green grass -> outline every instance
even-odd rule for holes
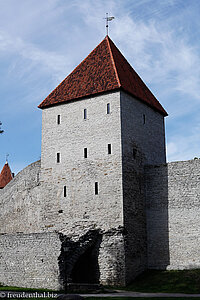
[[[28,288],[8,286],[4,286],[0,284],[0,291],[4,291],[21,292],[28,292],[32,293],[36,292],[41,293],[46,292],[53,293],[57,293],[61,294],[65,292],[63,291],[59,291],[47,289],[42,289]]]
[[[155,293],[171,293],[200,294],[200,269],[196,270],[171,271],[163,271],[151,270],[147,271],[141,275],[131,284],[126,287],[109,287],[111,292],[114,288],[115,289],[138,292]],[[10,287],[8,286],[4,287],[0,285],[0,291],[35,292],[45,292],[62,293],[65,291],[59,291],[44,289],[34,289],[15,287]],[[115,299],[121,300],[117,297],[111,298],[110,297],[102,298],[103,299]],[[88,298],[89,299],[95,299],[96,298]],[[194,299],[200,299],[199,297]],[[97,297],[96,299],[101,299]],[[120,298],[125,299],[127,298]]]
[[[153,292],[174,293],[183,293],[200,294],[200,269],[196,270],[192,270],[174,271],[164,271],[150,270],[145,272],[141,275],[137,277],[135,281],[131,284],[124,288],[118,287],[121,289],[129,291],[144,292],[149,292],[149,293]]]

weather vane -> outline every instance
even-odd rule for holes
[[[106,32],[108,36],[108,22],[113,20],[115,17],[111,16],[110,18],[108,15],[108,13],[106,13],[106,17],[104,18],[106,21]]]
[[[9,154],[6,154],[6,162],[8,162],[8,160]]]

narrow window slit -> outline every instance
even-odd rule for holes
[[[108,144],[108,154],[111,154],[111,144]]]
[[[110,103],[107,103],[107,114],[110,114]]]
[[[95,195],[98,195],[98,191],[99,193],[98,188],[98,182],[95,182]]]
[[[63,191],[64,193],[63,194],[65,198],[67,195],[66,185],[65,187],[64,185],[64,190]]]
[[[88,119],[87,118],[87,109],[84,109],[84,120]]]
[[[146,116],[147,115],[143,114],[143,124],[147,123],[146,122]]]
[[[61,121],[61,116],[59,114],[57,117],[57,124],[59,125]]]
[[[87,158],[87,148],[84,148],[84,158]]]
[[[60,153],[57,153],[57,163],[60,163]]]

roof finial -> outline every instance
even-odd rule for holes
[[[8,160],[9,154],[6,154],[6,163],[8,163]]]
[[[108,17],[108,13],[106,13],[106,17],[104,18],[106,21],[106,33],[108,36],[108,21],[112,21],[115,17],[111,16],[112,17]]]

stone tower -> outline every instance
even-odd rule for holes
[[[107,35],[106,37],[89,55],[39,106],[43,112],[42,141],[42,159],[26,167],[13,178],[7,163],[0,174],[0,282],[5,285],[34,288],[63,289],[71,283],[97,283],[119,285],[127,284],[145,269],[194,269],[200,267],[199,257],[200,215],[199,197],[200,193],[200,159],[165,164],[165,148],[164,117],[168,115]]]
[[[42,110],[42,144],[41,167],[41,182],[43,186],[43,198],[45,202],[45,212],[43,220],[43,227],[49,231],[57,231],[77,242],[89,234],[98,233],[98,238],[87,247],[87,269],[96,254],[96,270],[90,268],[94,278],[105,284],[124,284],[129,282],[147,267],[145,200],[143,173],[145,164],[160,164],[166,162],[165,149],[165,141],[164,118],[167,114],[161,105],[107,35],[104,40],[77,66],[39,106]],[[80,258],[75,271],[65,271],[65,280],[80,281],[86,276],[83,271],[84,265]]]

